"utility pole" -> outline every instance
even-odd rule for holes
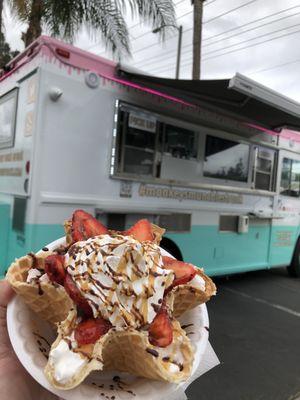
[[[2,32],[2,22],[3,6],[3,0],[0,0],[0,35]]]
[[[200,79],[201,67],[201,53],[202,31],[203,9],[203,3],[207,0],[191,0],[191,2],[194,7],[194,16],[193,39],[193,64],[192,79]]]
[[[179,26],[166,24],[154,29],[154,30],[151,32],[156,34],[157,33],[162,29],[166,27],[172,27],[178,30],[178,40],[177,49],[176,68],[175,79],[179,79],[180,65],[181,56],[182,38],[183,29],[182,25]]]

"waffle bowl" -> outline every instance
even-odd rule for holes
[[[21,296],[24,302],[36,313],[43,319],[54,324],[63,320],[67,317],[69,310],[72,306],[72,302],[62,286],[48,282],[42,282],[37,285],[33,285],[26,283],[27,272],[32,268],[34,264],[43,268],[44,259],[53,252],[48,249],[48,251],[39,251],[36,255],[30,254],[15,260],[11,265],[6,276],[7,279],[17,294]],[[54,243],[53,250],[56,246]]]
[[[153,380],[114,370],[116,366],[112,362],[109,370],[92,372],[80,385],[73,389],[63,391],[52,386],[48,381],[44,373],[48,355],[51,345],[55,340],[57,335],[51,324],[43,320],[26,305],[20,296],[16,296],[9,305],[7,319],[10,338],[15,351],[21,362],[30,374],[43,386],[50,391],[66,399],[78,400],[87,398],[91,400],[100,398],[119,399],[140,399],[167,398],[186,387],[186,382],[177,384]],[[191,376],[188,381],[190,383],[201,374],[203,366],[208,370],[218,363],[216,356],[208,362],[204,357],[209,346],[208,339],[208,330],[209,324],[206,306],[203,304],[182,315],[180,322],[191,342],[194,352],[194,360],[192,366]],[[51,252],[64,243],[64,237],[47,246]],[[163,255],[169,255],[164,250]]]

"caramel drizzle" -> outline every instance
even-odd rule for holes
[[[155,257],[156,247],[150,244],[146,244],[140,248],[136,258],[134,255],[135,248],[129,245],[129,249],[123,250],[121,261],[115,270],[106,262],[105,258],[112,253],[104,251],[104,248],[108,248],[110,252],[128,241],[122,240],[117,243],[106,243],[102,245],[94,241],[86,244],[82,246],[74,245],[69,249],[69,254],[75,262],[75,267],[69,264],[70,270],[76,270],[81,265],[87,264],[87,271],[83,273],[76,273],[72,275],[81,291],[92,295],[98,297],[105,306],[119,307],[120,311],[120,315],[128,325],[132,325],[132,316],[142,324],[147,323],[148,311],[148,304],[147,299],[153,296],[155,292],[154,285],[155,277],[165,275],[155,271],[160,265],[159,261],[161,257]],[[131,287],[121,289],[120,293],[128,297],[132,296],[135,298],[131,306],[130,314],[127,310],[125,305],[113,303],[111,299],[117,287],[122,281],[127,280],[132,284],[135,276],[138,279],[144,276],[148,278],[148,284],[143,286],[143,290],[141,295],[137,295]],[[106,271],[102,271],[109,276],[114,284],[110,287],[105,285],[91,275],[96,272],[92,269],[92,265],[99,265],[103,264],[97,259],[97,252],[101,252]],[[144,272],[138,268],[137,258],[143,257],[147,251],[147,259],[148,266]],[[125,273],[129,260],[132,274],[131,278]],[[87,297],[88,302],[92,302],[97,311],[99,309],[99,305]],[[90,257],[82,261],[81,253]],[[140,307],[135,306],[140,299],[141,303]],[[90,284],[94,285],[94,289],[90,288]],[[112,312],[108,310],[109,315]],[[76,252],[78,253],[75,258]]]

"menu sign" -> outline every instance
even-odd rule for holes
[[[149,115],[143,114],[145,113],[130,112],[129,114],[128,125],[129,127],[154,133],[156,132],[156,118],[153,117]]]

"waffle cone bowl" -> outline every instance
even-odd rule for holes
[[[212,296],[216,294],[216,287],[212,280],[199,269],[196,274],[205,280],[205,291],[198,288],[187,285],[180,285],[176,287],[172,290],[174,298],[173,313],[174,317],[177,318],[181,316],[184,313],[202,304],[207,302]]]
[[[28,255],[16,260],[11,265],[7,273],[6,277],[9,282],[15,291],[32,310],[41,318],[53,324],[61,321],[66,318],[73,303],[62,286],[54,284],[50,282],[42,282],[38,285],[33,285],[26,282],[28,271],[35,265],[44,270],[44,260],[52,252],[43,252],[43,255],[38,256],[32,255]]]
[[[147,332],[140,331],[130,328],[124,331],[117,331],[113,329],[103,336],[93,345],[85,345],[77,349],[75,353],[80,354],[84,363],[75,375],[68,381],[63,383],[59,382],[55,379],[55,370],[49,359],[44,370],[48,380],[55,388],[63,390],[68,390],[78,386],[92,371],[107,370],[116,370],[151,379],[177,383],[184,381],[190,376],[192,369],[194,357],[194,351],[190,341],[185,332],[181,327],[179,322],[174,320],[172,323],[174,332],[173,347],[182,353],[182,363],[177,369],[176,373],[169,371],[171,363],[170,361],[166,361],[149,341]],[[64,337],[72,332],[76,318],[76,311],[72,309],[69,313],[67,319],[58,325],[58,336],[51,348],[52,352],[60,344]]]
[[[143,382],[143,386],[160,387],[172,392],[189,380],[198,368],[208,342],[208,319],[205,304],[216,291],[214,283],[203,272],[192,265],[174,259],[158,246],[165,230],[142,219],[125,232],[110,231],[84,211],[78,209],[79,221],[73,218],[64,223],[66,236],[53,242],[35,255],[31,254],[14,261],[8,270],[7,279],[19,295],[8,308],[8,326],[11,339],[16,353],[27,370],[44,386],[55,394],[63,394],[63,398],[75,400],[86,398],[78,393],[91,394],[90,400],[96,398],[95,385],[105,393],[107,379],[111,379],[108,392],[118,389],[118,398],[128,398],[123,393],[131,394],[133,387],[138,394],[140,386],[136,382]],[[24,321],[24,314],[26,318],[26,329],[20,329],[23,333],[19,336],[18,319]],[[40,354],[36,354],[34,342],[38,343]],[[34,364],[38,364],[38,372],[34,373]],[[87,238],[79,239],[88,232]]]

